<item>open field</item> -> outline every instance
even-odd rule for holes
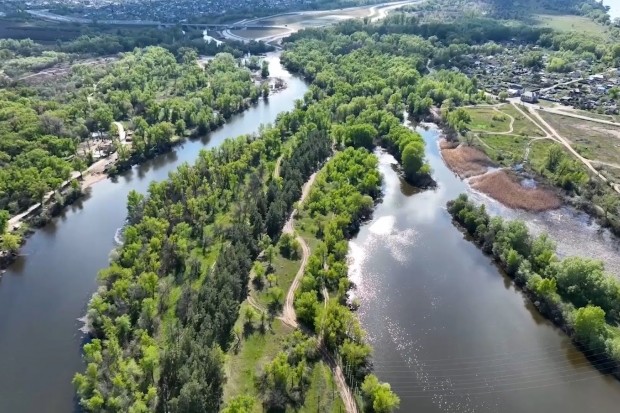
[[[224,401],[241,394],[257,397],[254,382],[260,371],[260,367],[267,362],[271,361],[277,354],[281,347],[283,336],[293,331],[277,319],[272,322],[273,332],[267,329],[264,333],[260,331],[260,322],[254,322],[256,328],[250,332],[246,331],[239,347],[234,347],[227,353],[226,368],[227,383],[224,387]],[[256,403],[253,411],[258,413],[262,411],[260,403]],[[243,315],[243,308],[249,304],[243,303],[241,309]],[[242,321],[238,319],[237,323],[241,325]]]
[[[277,253],[274,258],[273,263],[272,263],[277,280],[277,285],[285,291],[288,290],[300,266],[300,260],[290,260]],[[267,292],[270,286],[266,279],[261,290],[257,290],[253,289],[253,293],[255,293],[257,299],[263,306],[267,307],[268,301],[268,296]]]
[[[526,147],[530,140],[529,138],[507,135],[480,134],[479,137],[486,145],[482,145],[478,142],[475,142],[477,147],[483,151],[495,162],[509,166],[521,162],[525,155]]]
[[[538,140],[531,143],[528,159],[531,166],[536,170],[540,170],[544,163],[548,152],[550,147],[557,144],[551,140],[547,139],[545,140]],[[569,154],[569,152],[562,146],[565,152],[565,153]]]
[[[468,125],[471,129],[476,131],[497,132],[509,132],[510,118],[502,114],[490,107],[474,107],[466,109],[471,117],[471,121]]]
[[[547,210],[559,208],[561,205],[561,201],[552,191],[539,188],[527,188],[521,185],[515,178],[504,171],[494,171],[472,179],[471,184],[473,188],[482,192],[492,197],[504,205],[514,209],[520,209],[537,212]]]
[[[576,31],[587,34],[601,36],[601,37],[606,35],[606,30],[605,26],[601,25],[586,17],[573,15],[541,14],[533,16],[534,24],[540,27],[550,28],[561,32]]]
[[[253,29],[241,30],[230,30],[231,34],[241,37],[251,39],[256,39],[270,36],[274,36],[282,34],[289,32],[290,31],[286,29],[276,28],[265,28],[263,29],[257,28]]]
[[[571,108],[564,106],[557,106],[556,108],[561,111],[570,114],[575,114],[589,117],[595,119],[606,120],[604,121],[620,122],[620,115],[612,115],[600,114],[596,112],[577,109]]]
[[[575,150],[581,154],[585,158],[609,163],[620,164],[620,128],[581,119],[540,111],[540,116],[554,128],[561,136],[570,141]]]
[[[546,135],[541,129],[528,119],[522,115],[519,111],[510,104],[505,104],[499,108],[502,112],[511,116],[515,119],[513,126],[514,133],[519,135],[533,137],[541,137]]]

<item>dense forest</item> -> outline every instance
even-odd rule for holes
[[[485,252],[492,254],[494,258],[518,284],[524,286],[541,313],[562,327],[579,343],[587,349],[586,354],[602,360],[603,369],[620,376],[620,332],[617,326],[620,319],[620,284],[612,274],[605,273],[603,262],[577,257],[558,258],[555,253],[555,243],[544,233],[536,237],[531,234],[523,221],[505,221],[500,217],[490,217],[486,211],[484,205],[477,206],[463,194],[448,204],[448,210],[455,220],[461,224]]]
[[[202,31],[194,29],[184,30],[180,27],[160,29],[152,28],[128,29],[113,29],[108,26],[81,26],[75,29],[80,36],[66,41],[58,41],[53,45],[46,45],[36,42],[49,40],[50,30],[41,30],[37,32],[27,32],[29,37],[21,39],[0,39],[0,55],[2,59],[0,66],[4,73],[13,78],[25,72],[41,70],[62,62],[71,62],[86,57],[115,55],[122,52],[130,52],[137,48],[145,48],[149,46],[159,46],[176,55],[183,48],[191,48],[201,55],[214,55],[218,53],[231,53],[237,58],[247,53],[258,54],[274,49],[262,42],[231,42],[219,45],[214,42],[205,42]]]
[[[196,64],[197,53],[192,49],[181,49],[178,57],[161,47],[151,47],[124,54],[120,60],[103,68],[84,65],[73,66],[74,88],[51,99],[39,96],[35,89],[17,86],[0,91],[0,131],[0,208],[14,214],[43,199],[46,194],[59,188],[75,171],[82,172],[93,160],[92,146],[94,133],[97,139],[107,135],[113,139],[109,149],[118,151],[119,169],[167,149],[175,139],[183,138],[188,133],[202,135],[222,124],[227,117],[243,110],[269,91],[263,86],[255,86],[248,69],[239,66],[231,54],[220,54],[203,69]],[[131,147],[117,141],[116,121],[126,121],[135,133]]]

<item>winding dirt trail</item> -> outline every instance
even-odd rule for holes
[[[300,267],[287,293],[282,315],[281,320],[288,325],[296,329],[299,326],[297,322],[294,307],[294,298],[295,292],[305,271],[310,255],[310,249],[307,243],[301,236],[297,236],[296,239],[300,244],[302,248],[302,258]],[[314,173],[304,185],[299,203],[300,204],[304,202],[308,195],[316,177],[317,173]],[[283,232],[289,234],[294,234],[294,218],[298,210],[294,209],[284,227]]]

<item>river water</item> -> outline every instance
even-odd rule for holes
[[[428,156],[440,187],[433,191],[418,192],[400,180],[394,170],[394,159],[384,153],[380,156],[385,182],[385,198],[376,210],[373,221],[363,227],[351,244],[351,276],[359,286],[356,292],[362,303],[360,316],[375,350],[376,374],[390,383],[402,399],[401,411],[441,412],[517,412],[559,409],[569,413],[585,411],[616,412],[620,397],[620,384],[599,374],[573,347],[565,335],[543,319],[491,262],[452,225],[444,204],[469,188],[446,168],[438,154],[435,131],[422,132],[427,142]],[[22,251],[26,255],[10,267],[0,283],[0,412],[67,413],[76,406],[71,380],[75,372],[84,370],[80,352],[82,337],[79,319],[85,312],[88,301],[97,286],[95,273],[107,265],[117,229],[124,225],[126,196],[131,189],[146,192],[149,182],[163,179],[182,162],[193,163],[200,149],[218,145],[226,138],[255,132],[261,123],[273,122],[279,112],[292,109],[295,101],[309,89],[303,81],[292,76],[280,66],[277,55],[269,55],[270,73],[287,81],[288,88],[231,120],[224,127],[201,140],[188,142],[174,151],[132,169],[115,180],[95,184],[89,195],[70,207],[63,215],[32,236]]]
[[[385,178],[383,202],[377,206],[373,218],[350,243],[350,277],[358,285],[354,293],[361,303],[359,316],[374,350],[375,372],[380,379],[389,383],[401,399],[401,412],[494,412],[510,413],[560,411],[565,413],[600,412],[617,412],[620,405],[620,383],[599,373],[574,347],[565,334],[540,316],[530,302],[492,262],[454,226],[445,208],[446,202],[470,189],[446,167],[440,156],[437,144],[438,131],[420,131],[427,142],[427,153],[438,188],[430,191],[419,192],[402,181],[394,170],[395,158],[380,152],[380,168]]]
[[[144,193],[151,181],[166,179],[169,172],[184,162],[193,163],[200,149],[217,146],[226,138],[256,132],[260,123],[274,122],[278,113],[293,109],[295,100],[301,98],[308,88],[304,81],[292,76],[280,66],[278,55],[272,54],[268,57],[271,75],[283,78],[288,84],[288,88],[270,97],[268,102],[262,101],[242,114],[235,116],[224,126],[201,140],[189,141],[172,152],[135,167],[114,181],[108,180],[92,187],[90,194],[70,207],[64,214],[31,237],[22,251],[26,256],[17,261],[10,267],[0,283],[0,412],[13,413],[68,413],[74,408],[74,390],[71,383],[73,375],[84,370],[80,350],[83,337],[79,330],[81,323],[77,320],[84,315],[88,301],[97,287],[96,275],[98,270],[107,266],[109,253],[114,246],[115,232],[123,225],[126,214],[126,197],[131,189]]]

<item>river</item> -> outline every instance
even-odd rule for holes
[[[397,178],[392,157],[381,154],[381,170],[385,177],[385,196],[372,219],[351,243],[351,276],[359,286],[356,292],[362,303],[360,318],[375,349],[376,374],[390,383],[402,399],[402,411],[442,412],[518,412],[557,409],[567,413],[582,411],[613,412],[620,401],[620,384],[599,374],[574,348],[565,335],[543,319],[492,263],[452,225],[444,204],[469,188],[446,168],[439,155],[434,131],[425,131],[428,154],[438,184],[437,190],[418,192]],[[48,225],[34,234],[23,249],[24,256],[10,267],[0,283],[0,412],[70,412],[75,406],[72,376],[84,368],[80,352],[83,337],[78,319],[84,315],[88,300],[97,287],[96,272],[107,265],[116,230],[124,225],[126,196],[131,189],[146,192],[149,182],[163,179],[182,162],[193,162],[201,148],[215,147],[226,138],[256,131],[260,123],[273,122],[279,112],[292,109],[295,99],[303,97],[309,86],[280,67],[277,55],[269,55],[271,75],[286,79],[288,88],[231,119],[225,126],[201,140],[189,141],[170,153],[133,168],[115,181],[108,180],[94,186],[89,194]]]
[[[278,113],[293,109],[295,100],[301,98],[308,88],[304,81],[292,76],[281,67],[277,53],[268,56],[271,76],[284,78],[288,85],[287,89],[274,95],[266,102],[262,101],[242,114],[234,116],[227,124],[200,140],[189,141],[173,151],[136,167],[121,176],[115,181],[107,180],[92,187],[89,195],[77,202],[51,223],[34,234],[22,250],[25,257],[19,259],[10,267],[0,283],[0,412],[39,413],[68,413],[74,408],[74,391],[71,381],[75,373],[84,370],[80,349],[83,337],[79,330],[81,323],[77,320],[85,314],[87,303],[97,287],[96,275],[98,270],[107,266],[109,253],[113,247],[116,230],[123,225],[126,214],[126,196],[132,189],[145,193],[151,181],[164,179],[183,162],[193,163],[200,149],[217,146],[226,138],[256,132],[260,123],[274,122]]]
[[[603,0],[603,4],[610,7],[608,14],[609,14],[612,21],[616,18],[620,18],[620,0]]]
[[[494,412],[511,413],[557,411],[566,413],[590,411],[617,412],[620,401],[620,383],[599,373],[574,347],[566,335],[540,316],[530,302],[494,264],[453,225],[445,207],[445,202],[470,189],[446,167],[439,154],[436,130],[420,130],[427,144],[427,153],[438,189],[419,192],[402,181],[394,170],[395,158],[380,152],[380,168],[385,178],[383,201],[377,207],[372,220],[364,226],[350,244],[350,277],[358,285],[354,293],[361,303],[359,317],[374,349],[375,373],[381,380],[389,382],[401,399],[401,412]]]

